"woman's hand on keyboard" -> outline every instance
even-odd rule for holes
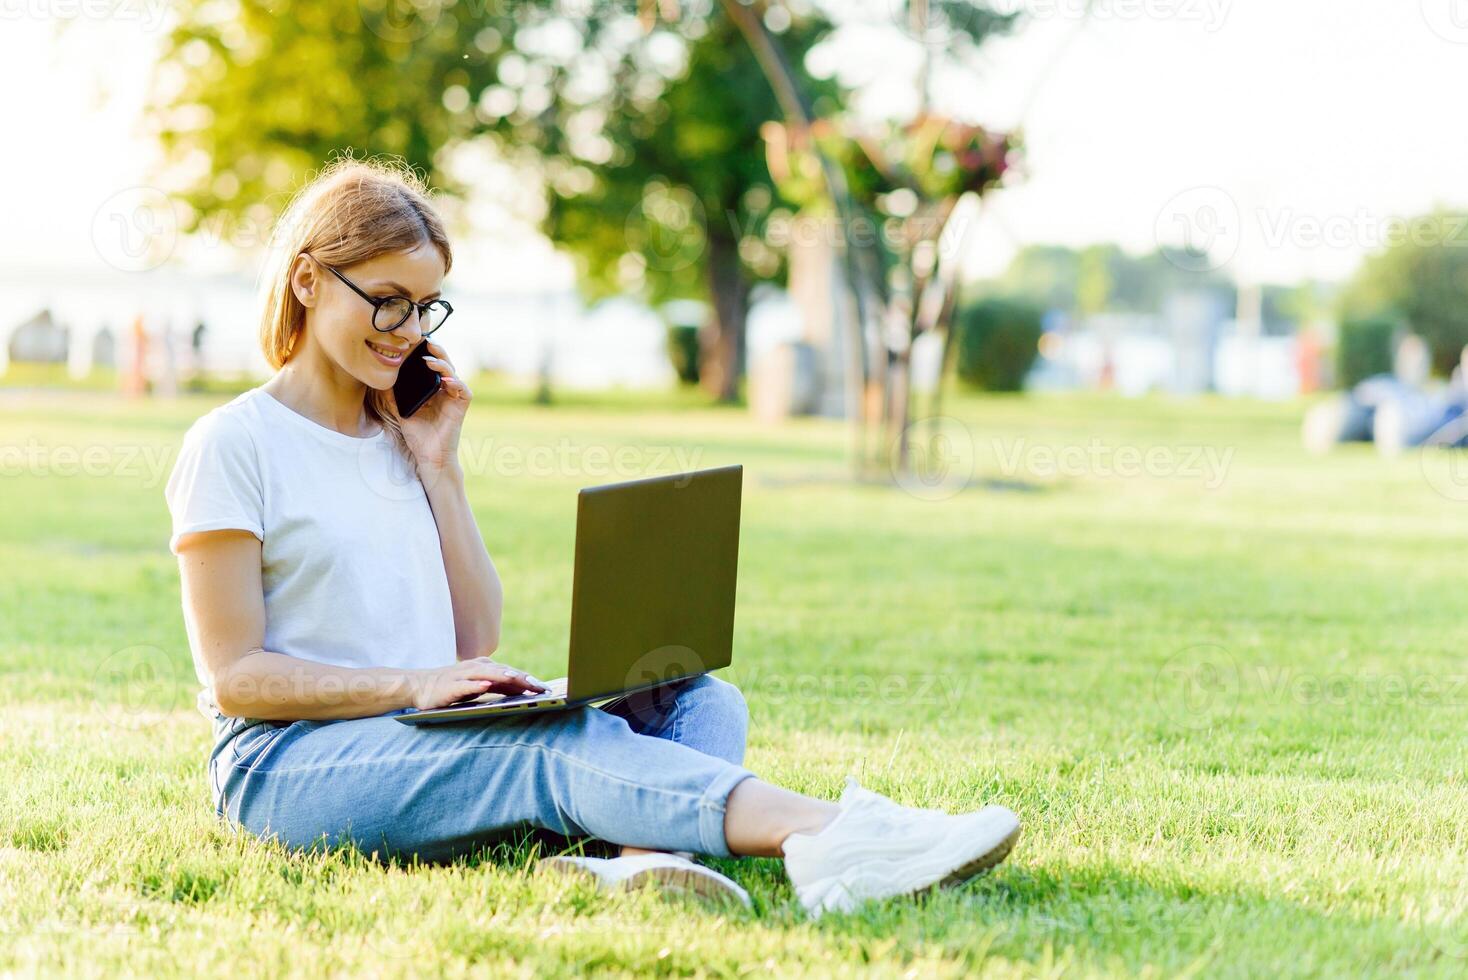
[[[473,698],[491,692],[512,696],[527,693],[540,693],[547,690],[546,685],[526,672],[498,663],[487,657],[477,657],[444,667],[418,671],[415,679],[414,706],[421,710],[436,708]]]

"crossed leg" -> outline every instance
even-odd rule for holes
[[[634,732],[673,741],[736,765],[742,765],[746,748],[748,712],[744,697],[736,686],[711,675],[706,674],[627,696],[602,706],[602,710],[625,719]],[[622,845],[620,853],[625,856],[658,852]]]

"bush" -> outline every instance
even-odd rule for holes
[[[958,375],[966,384],[989,391],[1020,391],[1024,380],[1038,354],[1038,343],[1042,333],[1042,315],[1039,307],[1017,300],[990,298],[967,304],[960,308],[955,319]]]
[[[690,325],[673,325],[668,328],[667,347],[669,357],[680,381],[685,384],[696,384],[699,380],[699,327]]]
[[[1393,368],[1393,340],[1398,328],[1397,322],[1387,317],[1374,317],[1344,321],[1340,327],[1336,358],[1337,382],[1342,389],[1350,389],[1363,379],[1375,374],[1390,373]]]
[[[1468,213],[1438,212],[1410,219],[1398,241],[1384,251],[1368,258],[1347,286],[1343,298],[1343,310],[1347,319],[1390,319],[1423,339],[1431,352],[1433,370],[1445,378],[1458,366],[1464,346],[1468,346],[1468,246]]]

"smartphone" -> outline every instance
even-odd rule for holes
[[[425,338],[413,351],[408,354],[400,368],[393,390],[399,416],[404,418],[412,416],[441,387],[441,376],[427,365],[423,360],[427,352],[428,342]]]

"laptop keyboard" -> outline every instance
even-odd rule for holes
[[[567,678],[562,678],[546,683],[547,691],[538,693],[531,692],[519,695],[507,697],[493,703],[508,703],[515,704],[564,697],[566,692]]]
[[[528,692],[524,694],[512,696],[502,696],[492,693],[477,696],[471,699],[456,702],[446,707],[462,707],[484,705],[514,705],[561,698],[566,695],[568,677],[546,682],[547,692]]]

